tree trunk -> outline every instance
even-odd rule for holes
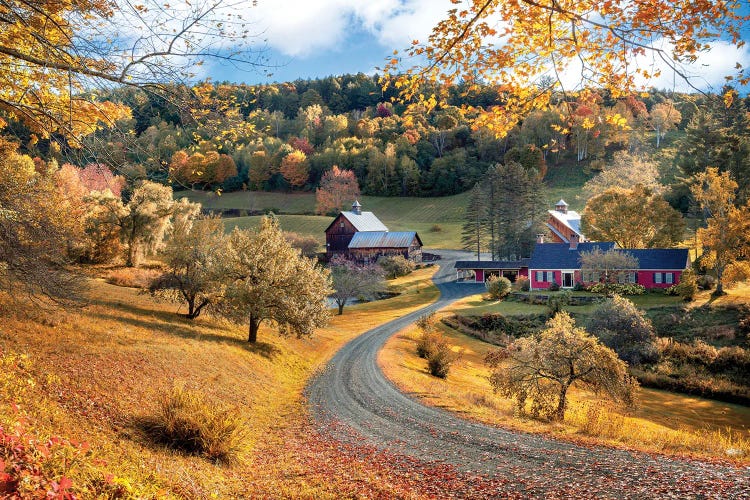
[[[195,319],[200,315],[201,311],[209,302],[208,300],[205,300],[196,306],[193,299],[188,301],[189,309],[187,316],[190,319]]]
[[[260,323],[260,319],[255,318],[251,313],[249,323],[249,328],[248,343],[257,343],[257,335],[259,328]]]
[[[566,406],[566,397],[568,385],[564,384],[561,387],[559,397],[558,406],[555,413],[555,420],[562,421],[564,417]]]
[[[337,301],[338,309],[338,315],[342,315],[345,304],[345,300],[343,301]]]
[[[126,265],[128,267],[135,267],[135,257],[137,249],[134,243],[132,242],[131,242],[128,248],[127,258]]]

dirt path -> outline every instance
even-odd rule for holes
[[[680,498],[750,498],[750,469],[597,447],[586,447],[555,440],[542,436],[515,432],[463,420],[444,410],[425,406],[402,393],[384,377],[376,362],[377,353],[389,337],[413,322],[424,313],[442,308],[461,297],[478,292],[477,285],[450,283],[454,260],[467,257],[464,252],[446,252],[435,280],[442,293],[439,301],[418,311],[368,331],[342,348],[319,376],[310,383],[306,392],[318,430],[348,445],[372,446],[391,453],[454,466],[458,472],[475,481],[492,481],[495,496],[548,497],[664,498],[673,495]],[[452,495],[463,496],[461,491],[451,491]]]

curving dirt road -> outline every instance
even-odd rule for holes
[[[454,260],[471,258],[464,252],[443,252],[443,260],[435,281],[442,293],[439,301],[418,311],[375,328],[353,340],[341,349],[324,370],[309,385],[306,392],[318,430],[348,444],[374,446],[387,452],[414,457],[424,461],[449,464],[478,481],[489,478],[504,486],[493,494],[500,496],[546,497],[665,498],[750,498],[750,469],[599,447],[587,447],[559,441],[544,436],[520,433],[467,421],[441,409],[425,406],[402,393],[384,377],[376,362],[377,353],[389,337],[413,322],[424,313],[442,308],[457,299],[477,292],[479,286],[446,282],[452,277]]]

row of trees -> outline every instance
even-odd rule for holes
[[[245,187],[264,190],[315,189],[333,165],[354,172],[366,195],[449,195],[470,189],[492,164],[517,161],[544,174],[548,164],[572,164],[579,162],[596,167],[618,149],[637,153],[654,147],[647,134],[663,137],[670,129],[691,130],[700,136],[685,146],[706,143],[717,151],[712,156],[737,170],[746,170],[742,154],[734,154],[747,132],[740,120],[747,109],[746,99],[734,99],[731,113],[723,112],[721,98],[653,92],[645,98],[633,96],[619,100],[592,91],[571,97],[558,96],[547,109],[527,113],[501,140],[488,128],[474,125],[476,112],[468,112],[461,106],[474,97],[459,95],[460,86],[448,88],[456,96],[442,108],[404,111],[403,105],[391,105],[388,94],[376,93],[365,107],[342,110],[330,106],[333,91],[318,92],[312,82],[257,87],[222,84],[170,88],[177,97],[172,102],[129,88],[112,92],[111,99],[135,110],[132,118],[118,122],[116,128],[101,130],[83,140],[84,149],[57,148],[50,138],[34,142],[21,125],[14,130],[33,156],[71,158],[73,163],[106,162],[128,178],[173,181],[176,186],[234,190]],[[715,149],[715,133],[697,123],[709,113],[721,118],[735,138]],[[297,95],[298,107],[290,114],[278,109],[278,102],[267,95]],[[499,102],[495,89],[475,91],[487,105]],[[680,160],[688,170],[692,156]]]
[[[533,246],[535,235],[540,232],[545,219],[544,190],[538,171],[525,169],[519,162],[509,162],[491,167],[485,173],[482,183],[477,183],[471,190],[462,231],[462,242],[465,250],[476,251],[478,260],[483,249],[488,248],[493,259],[519,259],[529,255]]]

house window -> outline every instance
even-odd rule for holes
[[[536,281],[539,282],[550,282],[554,280],[554,273],[551,271],[536,271]]]
[[[654,273],[654,283],[657,284],[661,284],[662,282],[662,273]]]
[[[635,272],[625,272],[627,273],[620,274],[618,277],[618,283],[622,284],[629,283],[636,283],[637,281],[637,273]]]
[[[342,222],[340,222],[340,228],[342,228],[342,230],[345,226],[345,224],[342,220]]]
[[[664,273],[665,275],[665,283],[670,284],[672,284],[674,281],[674,273]]]

